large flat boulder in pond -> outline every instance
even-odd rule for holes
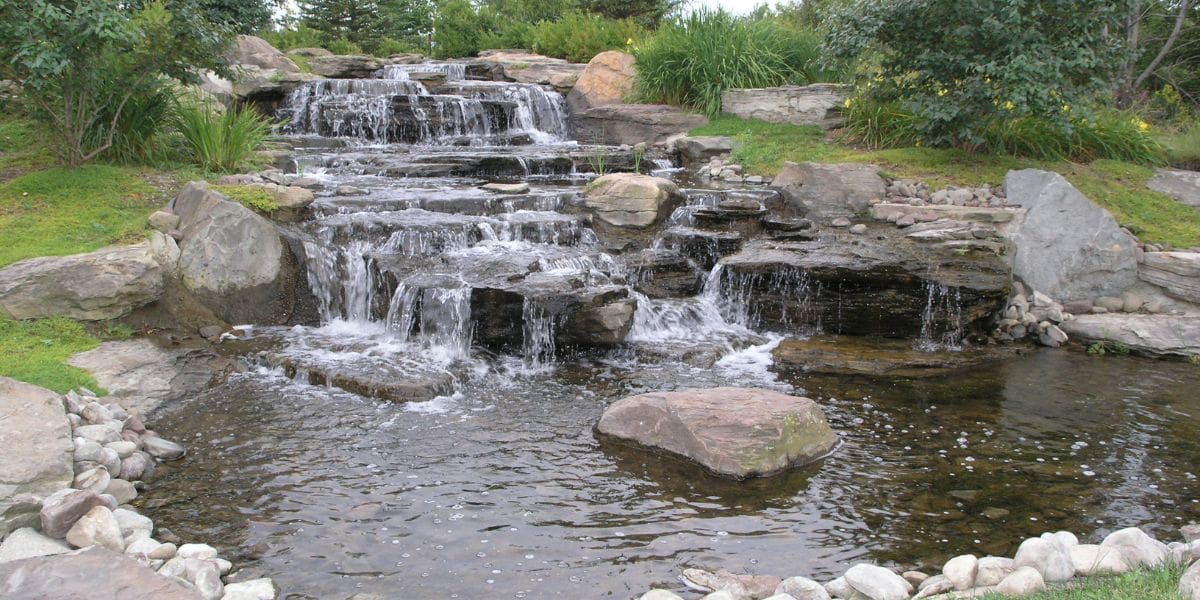
[[[180,218],[182,237],[180,244],[179,274],[185,287],[204,305],[225,321],[232,323],[276,324],[286,322],[296,303],[294,280],[298,275],[296,261],[285,245],[274,225],[267,219],[211,190],[203,182],[192,182],[186,186],[171,203],[171,208]]]
[[[788,339],[781,342],[773,352],[774,370],[782,372],[840,376],[889,377],[911,379],[939,377],[968,370],[986,361],[996,359],[998,353],[978,350],[930,350],[914,346],[912,341],[858,336],[815,336],[810,338]]]
[[[714,388],[637,395],[617,401],[604,412],[596,429],[600,434],[659,450],[694,461],[718,474],[738,479],[775,474],[788,468],[814,461],[828,454],[837,445],[837,437],[829,426],[819,406],[812,400],[758,388]]]
[[[619,51],[607,51],[598,54],[592,58],[579,76],[575,85],[567,96],[568,105],[573,113],[578,113],[593,107],[621,103],[633,92],[634,79],[636,75],[635,57]]]
[[[1008,227],[1007,234],[1015,249],[1011,257],[1014,276],[1038,291],[1060,302],[1086,300],[1104,296],[1118,297],[1136,283],[1138,275],[1135,254],[1135,240],[1124,232],[1109,212],[1092,202],[1058,173],[1027,169],[1009,172],[1005,180],[1007,202],[1026,208],[1026,214]]]
[[[746,89],[729,89],[722,93],[722,112],[747,119],[758,119],[770,122],[820,126],[828,129],[839,126],[842,122],[840,109],[850,93],[847,86],[837,84],[821,83],[804,86],[788,86]]]
[[[664,142],[670,137],[708,124],[709,120],[703,115],[688,112],[675,106],[640,104],[611,104],[591,108],[573,115],[574,137],[582,143],[605,144],[613,145]]]
[[[0,376],[0,446],[4,451],[0,458],[0,537],[17,528],[37,523],[41,500],[70,485],[73,479],[73,447],[70,427],[61,397],[52,391]]]
[[[57,257],[40,257],[20,261],[0,270],[0,312],[16,319],[41,318],[59,315],[79,320],[92,321],[115,319],[158,299],[164,289],[164,271],[157,258],[155,245],[149,241],[129,246],[111,246],[89,253]]]
[[[1071,339],[1087,344],[1107,342],[1123,345],[1135,353],[1150,356],[1200,356],[1200,317],[1190,316],[1109,313],[1105,314],[1077,315],[1073,320],[1061,322],[1059,326]]]
[[[0,597],[12,600],[122,600],[133,598],[142,598],[158,600],[200,600],[202,596],[176,579],[162,576],[132,559],[98,546],[63,554],[25,559],[0,564]]]
[[[805,216],[814,220],[830,221],[838,217],[850,217],[865,213],[873,202],[881,201],[886,196],[886,185],[879,174],[880,168],[874,165],[850,164],[793,163],[785,162],[779,173],[773,180],[772,185],[782,191],[789,200],[782,216]]]

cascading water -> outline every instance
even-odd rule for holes
[[[940,283],[926,282],[924,285],[927,296],[923,311],[920,335],[914,345],[917,349],[929,351],[961,349],[961,343],[965,333],[963,325],[961,296],[958,290],[949,288]]]

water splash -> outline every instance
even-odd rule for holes
[[[922,314],[922,325],[919,337],[914,344],[915,349],[925,351],[950,350],[960,350],[965,333],[963,323],[961,296],[958,288],[950,288],[940,283],[926,281],[923,286],[926,292],[926,302]]]

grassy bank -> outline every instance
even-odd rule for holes
[[[730,136],[734,139],[733,159],[751,174],[774,176],[784,162],[860,162],[877,164],[889,177],[922,179],[936,188],[947,185],[976,186],[984,184],[1002,185],[1005,174],[1012,169],[1037,168],[1060,172],[1092,200],[1109,210],[1119,222],[1148,242],[1170,244],[1176,247],[1200,246],[1200,211],[1145,188],[1145,183],[1154,174],[1151,168],[1109,160],[1099,160],[1087,165],[1061,161],[1040,161],[1000,155],[973,154],[958,150],[919,148],[915,147],[883,150],[864,150],[826,138],[826,133],[819,127],[776,124],[733,117],[718,117],[707,126],[693,130],[690,134]]]
[[[95,348],[99,342],[97,338],[89,334],[82,325],[69,319],[59,317],[37,320],[17,321],[0,316],[0,375],[23,381],[62,393],[82,385],[99,392],[96,381],[86,372],[66,364],[66,360],[73,354]]]
[[[1179,600],[1178,587],[1183,570],[1178,565],[1161,569],[1136,571],[1113,577],[1097,577],[1080,580],[1067,587],[1049,590],[1045,592],[1025,597],[1030,600]],[[1007,597],[996,594],[982,596],[982,600],[1002,600]]]

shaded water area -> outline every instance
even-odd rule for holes
[[[930,566],[961,552],[1011,554],[1022,537],[1061,528],[1089,537],[1135,523],[1167,537],[1182,523],[1200,519],[1200,438],[1200,371],[1195,366],[1047,350],[997,361],[964,376],[929,383],[800,379],[786,382],[818,399],[845,443],[833,457],[779,478],[739,483],[708,477],[695,467],[597,441],[591,429],[607,403],[631,393],[709,385],[771,383],[744,369],[692,369],[677,365],[640,365],[618,360],[563,365],[555,374],[514,376],[498,371],[464,387],[459,397],[407,405],[379,402],[262,373],[249,374],[156,418],[160,432],[188,442],[191,454],[148,489],[154,519],[190,539],[219,540],[232,556],[262,556],[251,564],[274,577],[288,598],[341,598],[371,590],[388,598],[569,597],[632,597],[654,584],[679,587],[672,579],[682,565],[758,574],[832,576],[857,559]]]
[[[1200,367],[1052,350],[997,354],[958,374],[919,379],[776,374],[771,355],[784,338],[826,333],[892,337],[913,348],[971,352],[965,338],[1006,296],[1007,275],[965,250],[931,261],[928,248],[887,241],[883,230],[855,241],[763,216],[781,200],[771,189],[687,190],[658,226],[616,243],[590,220],[580,190],[600,170],[666,167],[663,159],[571,142],[562,96],[534,85],[467,81],[465,69],[444,63],[388,69],[373,80],[312,82],[293,94],[283,112],[297,148],[297,170],[325,184],[306,221],[280,226],[303,263],[316,315],[294,327],[254,327],[235,347],[247,367],[230,382],[152,416],[157,431],[190,447],[187,459],[164,465],[139,501],[156,522],[189,539],[212,540],[225,557],[273,578],[286,598],[342,599],[364,591],[390,598],[631,598],[654,586],[680,588],[674,577],[685,566],[755,574],[831,576],[858,559],[920,567],[963,552],[1011,554],[1021,537],[1061,528],[1088,536],[1140,524],[1164,536],[1183,522],[1199,520]],[[693,465],[597,439],[592,428],[607,405],[630,394],[717,386],[767,386],[817,399],[844,443],[831,457],[781,476],[741,483],[712,477]],[[482,187],[489,182],[528,182],[530,189],[508,193]],[[430,72],[446,81],[429,89]]]

